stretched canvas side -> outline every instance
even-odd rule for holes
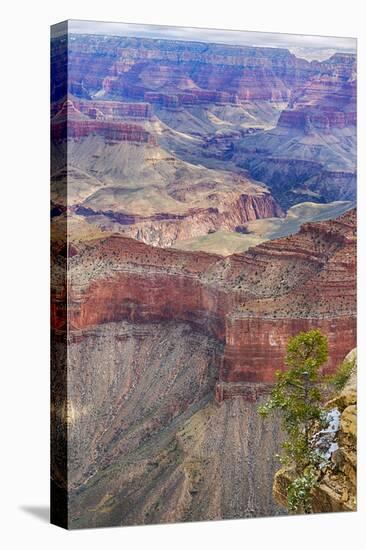
[[[68,22],[63,22],[51,27],[51,124],[50,128],[51,132],[51,422],[50,426],[51,440],[51,523],[66,528],[68,524],[68,434],[67,409],[68,398],[67,379],[67,332],[67,217],[60,218],[61,213],[66,211],[67,205],[67,116],[63,119],[61,127],[54,118],[54,106],[60,98],[63,102],[67,97],[68,75]]]

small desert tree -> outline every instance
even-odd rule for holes
[[[299,334],[289,340],[285,360],[286,370],[276,372],[277,382],[273,388],[269,399],[263,406],[259,407],[259,412],[264,418],[276,410],[280,412],[287,437],[283,444],[283,455],[281,459],[281,463],[294,465],[297,476],[288,488],[288,503],[290,511],[299,511],[310,512],[310,492],[316,481],[315,468],[320,456],[312,449],[311,440],[311,427],[315,421],[323,421],[324,417],[322,406],[323,398],[321,390],[321,384],[320,367],[326,362],[328,355],[327,338],[318,330],[312,330],[308,332]]]
[[[348,359],[346,358],[341,364],[338,368],[334,374],[328,377],[327,381],[333,388],[336,392],[340,392],[343,390],[347,383],[355,366],[355,360]]]

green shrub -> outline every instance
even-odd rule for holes
[[[307,470],[304,470],[303,474],[295,479],[289,486],[287,496],[288,508],[291,512],[310,513],[311,511],[311,490],[315,487],[317,480],[317,476],[312,468],[308,468]]]
[[[319,462],[319,455],[314,451],[312,443],[312,428],[316,422],[321,423],[325,420],[325,413],[322,405],[324,398],[322,391],[323,378],[321,374],[321,368],[328,358],[328,344],[327,339],[318,329],[299,334],[288,341],[285,363],[286,369],[276,373],[277,381],[271,392],[269,400],[258,409],[259,414],[266,419],[275,409],[279,412],[282,418],[282,424],[287,436],[282,446],[283,452],[280,461],[284,464],[293,464],[298,475],[290,485],[288,491],[288,506],[291,511],[311,512],[310,501],[310,491],[317,481],[313,474]]]
[[[343,390],[350,377],[352,370],[354,366],[354,362],[349,360],[344,360],[333,375],[329,377],[329,382],[334,388],[337,392]]]

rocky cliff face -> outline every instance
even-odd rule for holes
[[[79,98],[71,96],[68,101],[64,101],[54,102],[51,106],[51,116],[55,116],[59,113],[65,113],[65,107],[70,108],[69,117],[72,113],[83,114],[93,119],[110,120],[121,118],[144,120],[151,120],[153,117],[153,111],[150,103],[138,103],[114,101],[83,100]]]
[[[70,525],[74,528],[247,517],[267,514],[276,515],[281,512],[272,497],[269,481],[274,474],[275,466],[271,453],[276,453],[281,436],[276,421],[270,430],[257,415],[256,405],[242,399],[226,401],[220,406],[211,401],[215,374],[215,366],[220,350],[217,343],[185,323],[133,324],[124,322],[106,324],[99,331],[91,330],[81,344],[72,344],[70,358],[72,369],[82,374],[82,383],[72,387],[69,398],[70,478]],[[98,424],[90,410],[98,411]],[[99,367],[90,372],[90,362]],[[258,453],[265,458],[259,463],[257,459]],[[227,455],[232,458],[227,465]]]
[[[268,184],[276,199],[284,208],[307,199],[322,202],[346,199],[354,200],[356,195],[356,101],[357,82],[355,75],[355,60],[352,56],[336,57],[323,64],[321,71],[293,90],[287,106],[280,114],[276,127],[254,135],[248,135],[238,143],[238,154],[239,164],[249,170],[253,176]],[[336,136],[337,148],[332,147]],[[301,188],[301,197],[298,193]],[[294,186],[289,182],[294,181]]]
[[[82,82],[84,90],[89,94],[101,90],[116,96],[126,96],[136,99],[144,99],[174,108],[180,105],[211,101],[234,102],[238,100],[259,99],[277,100],[288,99],[292,87],[306,80],[314,71],[313,66],[304,60],[297,58],[286,49],[258,48],[168,40],[156,40],[144,38],[109,37],[101,43],[96,36],[73,35],[69,43],[70,70],[70,83],[74,87]],[[95,60],[95,51],[97,47],[99,55],[97,64]]]
[[[349,101],[349,86],[353,87],[355,72],[355,59],[353,55],[337,54],[322,62],[310,62],[298,58],[285,49],[247,47],[168,40],[157,40],[145,38],[105,37],[102,44],[97,36],[73,35],[69,41],[69,91],[82,97],[90,97],[94,95],[134,99],[162,105],[167,108],[174,109],[195,104],[214,103],[233,104],[245,101],[288,101],[292,104],[304,91],[313,105],[320,98],[327,96],[336,102]],[[61,42],[58,48],[54,48],[54,64],[60,59],[57,54],[62,46]]]
[[[62,338],[67,322],[69,344],[67,401],[57,391],[52,410],[56,425],[67,426],[69,457],[70,526],[75,527],[199,520],[281,514],[281,510],[273,499],[271,485],[277,466],[275,457],[282,439],[278,419],[267,426],[257,413],[257,406],[274,378],[274,371],[282,366],[286,342],[291,335],[317,326],[329,337],[330,359],[326,369],[332,371],[345,351],[355,343],[354,248],[355,212],[350,212],[335,221],[305,225],[297,235],[264,244],[245,253],[225,258],[216,255],[157,248],[119,235],[69,245],[58,258],[68,258],[68,318],[64,313],[64,290],[56,284],[53,293],[54,363],[59,366],[62,358]],[[62,370],[55,367],[53,384],[58,387],[62,384]],[[63,445],[62,430],[57,430],[56,445]],[[58,464],[54,463],[53,479],[60,480]]]
[[[130,142],[145,143],[152,145],[156,145],[156,139],[140,125],[119,121],[119,117],[148,119],[148,112],[143,104],[139,109],[132,105],[128,108],[120,104],[113,104],[103,108],[101,110],[97,107],[98,103],[96,102],[89,104],[67,100],[62,104],[51,119],[52,138],[54,142],[61,141],[68,139],[77,139],[95,135],[103,137],[106,143],[124,141]],[[109,113],[113,114],[110,119],[107,118]],[[116,119],[112,118],[114,114]]]
[[[356,98],[357,84],[355,76],[355,60],[350,56],[334,56],[324,64],[323,71],[293,91],[289,104],[290,108],[282,112],[278,122],[279,127],[295,128],[303,130],[305,134],[310,135],[314,131],[330,132],[332,128],[344,129],[348,127],[350,128],[356,124]]]
[[[356,352],[355,349],[344,359],[353,363],[353,369],[350,378],[345,387],[339,394],[325,405],[326,409],[339,411],[340,421],[333,445],[334,449],[331,454],[329,464],[318,472],[319,478],[317,486],[313,489],[311,497],[311,505],[314,513],[329,512],[356,511],[357,475],[357,375]],[[274,497],[280,505],[287,507],[287,487],[293,478],[294,472],[289,467],[285,467],[276,472],[273,488]]]
[[[139,323],[177,320],[190,323],[201,328],[224,345],[217,381],[219,385],[242,383],[273,383],[275,370],[281,367],[288,337],[316,326],[326,334],[329,340],[330,359],[326,369],[333,370],[349,348],[354,346],[356,330],[355,311],[355,212],[352,211],[333,221],[304,225],[297,235],[259,245],[245,253],[224,259],[214,255],[153,248],[131,239],[115,236],[78,245],[69,259],[69,321],[72,332],[82,338],[84,330],[102,323],[126,320]],[[224,387],[223,395],[230,394],[230,388]]]
[[[282,211],[270,194],[265,192],[254,195],[249,195],[245,193],[240,194],[240,186],[237,191],[219,199],[217,207],[197,208],[190,208],[184,213],[175,213],[162,212],[147,216],[117,212],[110,210],[97,210],[89,206],[91,201],[87,201],[87,206],[80,206],[75,209],[75,214],[84,216],[89,220],[103,219],[104,228],[117,228],[121,234],[125,235],[152,245],[162,247],[173,246],[176,242],[216,232],[221,229],[232,231],[249,221],[264,218],[283,216]]]
[[[354,71],[354,56],[338,54],[323,62],[309,62],[296,56],[285,49],[278,48],[250,47],[182,41],[107,36],[101,43],[97,36],[84,35],[72,35],[69,44],[70,76],[70,86],[82,93],[91,95],[97,91],[116,96],[126,96],[136,99],[144,99],[151,102],[162,103],[171,108],[197,103],[212,102],[234,103],[238,101],[262,99],[274,101],[290,99],[291,92],[319,73],[330,74],[336,71],[349,77]],[[98,49],[98,60],[94,58]]]

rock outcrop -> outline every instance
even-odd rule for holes
[[[278,127],[294,128],[303,130],[305,134],[311,134],[313,130],[317,129],[329,133],[332,128],[337,128],[342,129],[356,125],[356,81],[353,76],[348,77],[352,80],[347,80],[347,75],[335,75],[322,75],[312,79],[301,89],[295,90],[291,102],[291,109],[282,111],[278,123]]]
[[[98,119],[96,106],[85,108],[85,104],[74,102],[69,99],[62,104],[60,108],[51,119],[51,125],[52,139],[54,142],[82,138],[95,135],[103,137],[106,143],[110,142],[121,141],[144,143],[152,145],[156,145],[156,141],[154,137],[141,126],[137,124],[128,123],[118,120],[118,112],[123,116],[130,117],[131,113],[136,113],[133,107],[130,110],[116,106],[109,107],[112,113],[116,116],[117,120],[113,120],[106,119],[108,112],[108,105],[103,111],[101,119]],[[142,105],[138,112],[141,118],[146,114],[146,106]]]
[[[65,109],[67,106],[75,113],[83,114],[93,119],[111,120],[120,118],[142,120],[151,120],[153,116],[152,106],[148,103],[138,103],[114,101],[83,100],[76,97],[70,96],[68,101],[62,101],[56,102],[51,105],[51,115],[54,116],[61,112],[65,113]]]
[[[121,234],[158,247],[174,246],[175,242],[215,232],[221,229],[232,231],[240,225],[252,220],[282,216],[283,212],[271,195],[265,192],[254,194],[240,193],[240,186],[237,192],[233,192],[227,196],[216,197],[218,206],[214,207],[210,206],[206,208],[188,208],[186,212],[180,213],[159,212],[149,216],[108,210],[97,210],[89,201],[82,205],[75,208],[75,213],[90,220],[103,219],[102,225],[106,228],[110,227],[117,228]]]

